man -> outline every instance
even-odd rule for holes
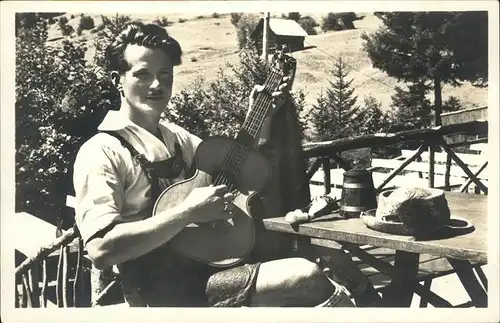
[[[74,178],[76,201],[76,222],[90,257],[96,268],[101,269],[118,266],[122,279],[122,285],[126,301],[132,306],[353,306],[344,288],[326,277],[317,265],[302,258],[291,258],[260,263],[251,262],[228,269],[220,270],[200,264],[169,249],[168,242],[188,224],[231,218],[231,210],[225,207],[232,196],[225,185],[196,188],[181,204],[151,217],[151,209],[158,192],[173,183],[187,177],[194,163],[193,156],[200,139],[176,125],[160,120],[160,116],[171,98],[174,66],[180,65],[182,52],[179,44],[160,26],[132,22],[107,49],[107,58],[113,70],[111,77],[122,97],[119,111],[109,111],[99,127],[100,132],[82,146],[75,161]],[[144,166],[165,160],[179,160],[180,155],[183,166],[179,171],[161,175],[157,183]],[[288,84],[285,79],[278,92],[273,94],[277,99],[284,96]],[[275,105],[281,105],[281,100],[275,99]]]

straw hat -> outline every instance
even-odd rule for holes
[[[390,233],[405,235],[427,235],[437,231],[447,224],[450,220],[450,212],[443,190],[425,188],[411,187],[385,191],[380,194],[377,209],[364,212],[360,216],[364,224],[370,228],[379,231]]]

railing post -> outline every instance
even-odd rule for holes
[[[435,152],[435,145],[432,143],[430,143],[429,146],[429,166],[428,183],[428,187],[430,188],[434,188],[434,180]]]
[[[331,180],[330,165],[330,161],[328,157],[323,157],[322,160],[322,165],[324,173],[324,194],[326,195],[330,194],[331,190]]]
[[[45,309],[47,306],[47,294],[48,280],[47,267],[47,263],[46,259],[43,259],[42,264],[42,281],[41,300],[41,307],[42,305]]]
[[[451,155],[451,157],[455,162],[466,174],[476,186],[480,189],[486,194],[488,193],[488,189],[477,177],[477,175],[473,174],[466,164],[465,164],[444,141],[440,141],[440,145],[447,153]]]
[[[465,193],[466,192],[468,187],[472,182],[472,178],[468,178],[464,184],[460,187],[459,191],[463,193]],[[476,177],[487,167],[488,163],[488,161],[486,161],[474,175]],[[476,194],[478,194],[477,192]],[[477,189],[477,186],[476,187]]]
[[[18,282],[16,277],[15,286],[15,308],[19,308],[20,306],[20,301],[21,295],[19,291],[19,287]]]
[[[28,275],[29,283],[31,287],[32,291],[32,303],[33,307],[38,308],[40,307],[40,300],[39,293],[40,295],[39,280],[39,269],[40,265],[37,261],[37,263],[33,264],[32,268],[28,271]]]
[[[62,286],[63,306],[65,308],[69,307],[69,301],[68,303],[69,298],[68,287],[69,283],[68,268],[69,248],[68,246],[65,246],[63,250],[63,255],[64,253],[63,259],[62,280]]]
[[[426,148],[426,144],[422,144],[416,152],[409,158],[401,164],[398,168],[393,170],[377,188],[377,192],[379,192],[399,173],[407,166],[417,158],[421,155]]]
[[[445,179],[444,188],[445,191],[450,191],[450,181],[451,163],[452,159],[450,154],[448,153],[446,153],[447,158],[446,161]]]
[[[26,287],[23,281],[24,274],[25,273],[21,274],[21,308],[27,308],[28,306],[28,299]]]
[[[73,282],[73,307],[79,307],[81,300],[81,295],[83,291],[82,285],[83,281],[83,240],[78,238],[78,243],[77,264],[75,270],[75,274]]]
[[[331,157],[333,158],[338,165],[346,171],[349,171],[351,168],[349,164],[343,159],[342,158],[340,154],[336,153],[334,153]]]
[[[416,159],[417,162],[422,162],[423,160],[420,154]],[[423,179],[423,174],[420,170],[418,173],[419,178],[422,179]]]
[[[320,158],[314,158],[310,160],[312,161],[312,162],[310,166],[306,172],[306,177],[309,182],[313,176],[319,168],[322,162]]]
[[[23,289],[23,293],[25,293],[27,300],[27,306],[28,308],[32,308],[33,306],[33,298],[32,291],[31,287],[29,283],[29,280],[26,273],[23,273],[22,276]]]
[[[63,274],[64,252],[64,246],[61,246],[60,248],[58,262],[57,268],[56,285],[56,297],[57,307],[63,307],[63,299],[64,295],[63,284]]]

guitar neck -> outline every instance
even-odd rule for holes
[[[238,134],[237,139],[241,139],[245,142],[248,140],[255,142],[258,138],[261,128],[270,108],[272,107],[273,101],[271,94],[279,85],[283,76],[275,72],[270,72],[270,73],[264,84],[264,91],[258,92],[249,113]]]

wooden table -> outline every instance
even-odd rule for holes
[[[472,263],[487,264],[487,196],[452,192],[445,192],[452,218],[462,218],[473,224],[475,229],[471,232],[446,232],[434,240],[416,241],[413,237],[388,234],[372,230],[366,227],[360,219],[341,219],[334,215],[330,215],[316,219],[311,222],[292,226],[285,221],[284,217],[264,219],[265,229],[296,234],[303,237],[307,237],[310,243],[321,245],[324,240],[336,241],[353,254],[364,262],[392,278],[391,283],[384,296],[390,306],[409,306],[414,292],[427,299],[432,305],[446,307],[452,305],[439,296],[424,288],[415,279],[418,271],[419,259],[419,254],[428,254],[446,257],[451,265],[455,270],[462,284],[471,298],[473,305],[480,307],[487,307],[487,296],[486,292],[478,281],[473,271]],[[366,245],[389,248],[396,250],[394,266],[377,259],[359,248],[358,245]]]

